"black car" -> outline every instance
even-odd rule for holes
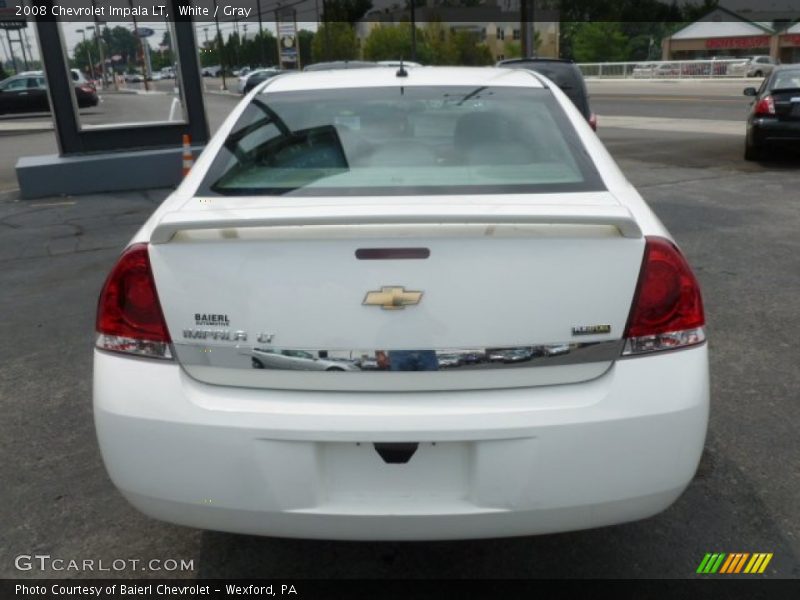
[[[268,70],[263,70],[257,71],[248,77],[242,92],[244,96],[255,87],[261,83],[281,73],[281,71],[277,69],[272,69]]]
[[[25,74],[11,77],[0,82],[0,114],[11,113],[45,112],[50,110],[46,81],[43,75],[37,74]],[[96,90],[93,86],[87,83],[79,83],[74,86],[79,108],[83,108],[98,105],[99,99]]]
[[[570,99],[595,131],[597,126],[596,116],[590,109],[588,91],[583,76],[579,68],[572,60],[548,58],[521,58],[498,61],[497,67],[532,70],[552,80]]]
[[[778,146],[800,149],[800,65],[778,67],[764,80],[759,88],[749,87],[744,89],[744,95],[754,97],[751,110],[747,122],[747,129],[744,156],[746,160],[760,160],[766,157],[768,151]]]

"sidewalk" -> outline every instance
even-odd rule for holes
[[[720,120],[652,117],[630,116],[608,116],[598,115],[598,129],[607,128],[617,128],[686,133],[714,134],[721,135],[745,136],[746,124],[744,120]]]

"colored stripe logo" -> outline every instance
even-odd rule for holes
[[[699,574],[738,574],[742,573],[747,574],[760,574],[764,573],[774,553],[706,553],[696,571]]]

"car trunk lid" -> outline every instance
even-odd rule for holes
[[[190,375],[206,383],[269,388],[361,391],[448,390],[530,386],[590,380],[606,371],[615,357],[633,297],[644,248],[644,238],[630,213],[607,192],[498,202],[488,199],[422,198],[348,204],[337,201],[260,202],[224,199],[189,203],[183,210],[163,215],[151,233],[150,256],[158,292],[179,362]],[[428,372],[384,371],[385,363],[431,369],[430,352],[444,358]],[[491,349],[502,350],[499,361],[489,360]],[[279,367],[274,357],[290,357]]]

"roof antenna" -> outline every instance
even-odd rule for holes
[[[400,61],[400,65],[398,70],[396,73],[396,77],[407,77],[408,73],[405,69],[403,63],[403,58],[401,55]]]

